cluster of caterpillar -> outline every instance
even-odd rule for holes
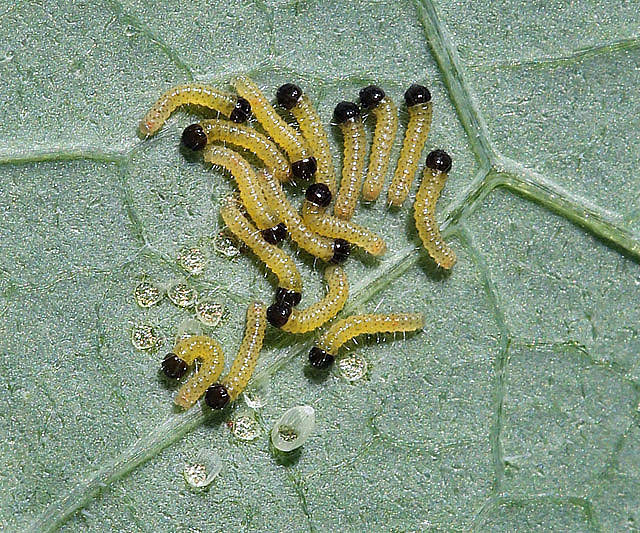
[[[238,186],[240,196],[226,199],[220,213],[228,229],[269,268],[278,281],[274,304],[268,306],[256,301],[248,307],[244,340],[228,373],[221,378],[224,365],[223,350],[215,340],[202,335],[180,340],[162,362],[162,371],[171,379],[181,379],[192,366],[197,370],[178,392],[174,403],[188,409],[203,395],[207,406],[219,410],[237,398],[247,385],[256,366],[267,324],[296,335],[316,330],[340,313],[348,299],[348,279],[340,265],[347,259],[354,244],[376,257],[385,254],[387,247],[383,239],[373,231],[351,221],[361,193],[364,201],[373,202],[380,196],[389,167],[392,148],[398,129],[398,108],[379,86],[371,85],[360,90],[359,103],[343,101],[336,105],[332,121],[341,131],[343,142],[343,166],[339,189],[325,127],[311,101],[298,85],[289,82],[276,89],[276,103],[295,117],[298,130],[283,119],[256,84],[246,77],[237,77],[234,86],[237,96],[200,83],[176,86],[163,94],[140,122],[140,133],[147,137],[156,134],[174,110],[183,105],[196,105],[220,112],[226,119],[202,120],[183,129],[181,143],[190,150],[203,152],[203,160],[229,171]],[[388,192],[388,206],[401,206],[408,196],[429,132],[432,114],[431,94],[427,88],[413,83],[404,94],[409,118],[396,168]],[[450,269],[455,262],[455,255],[441,237],[435,218],[435,205],[451,167],[451,157],[441,149],[428,153],[423,179],[416,196],[414,216],[419,235],[429,254],[440,267]],[[324,333],[309,353],[309,365],[319,369],[329,369],[342,345],[359,334],[414,331],[422,328],[425,319],[419,314],[356,314],[337,321]],[[296,309],[302,298],[303,282],[294,260],[277,245],[288,237],[309,254],[325,262],[326,296],[304,309]],[[313,179],[299,212],[292,206],[283,186],[291,181]],[[369,113],[376,119],[366,176],[365,171],[367,141],[363,116]],[[253,153],[262,166],[257,168],[229,145]],[[252,114],[266,135],[249,125]]]

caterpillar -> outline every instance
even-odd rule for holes
[[[231,232],[239,239],[250,248],[253,253],[271,270],[278,279],[279,287],[297,294],[300,299],[303,284],[301,276],[292,258],[283,250],[271,244],[260,239],[258,231],[246,218],[238,207],[233,197],[228,197],[221,209],[221,217]]]
[[[230,118],[234,122],[246,122],[251,114],[251,105],[246,99],[227,93],[219,91],[207,85],[198,83],[177,85],[163,93],[140,122],[139,127],[140,133],[146,137],[153,135],[160,129],[175,109],[186,104],[198,105],[215,110]]]
[[[334,121],[339,127],[343,136],[344,151],[342,177],[334,208],[334,215],[344,220],[349,220],[354,214],[363,179],[365,147],[366,143],[366,137],[358,106],[351,102],[342,101],[335,107],[333,117]]]
[[[319,115],[308,97],[299,86],[292,83],[288,83],[279,87],[276,92],[276,98],[279,105],[293,114],[299,126],[303,136],[317,162],[317,170],[315,176],[315,182],[325,184],[334,196],[336,191],[336,181],[334,165],[326,132]]]
[[[388,191],[388,204],[392,206],[401,206],[407,197],[416,172],[419,160],[425,145],[431,125],[432,111],[431,94],[427,88],[417,84],[413,84],[407,90],[404,96],[409,115],[409,120],[395,172]]]
[[[299,131],[295,130],[281,118],[256,84],[247,77],[242,76],[235,79],[235,87],[238,94],[249,102],[256,118],[265,130],[287,154],[292,162],[292,175],[297,179],[309,179],[314,175],[317,169],[317,161],[311,154]]]
[[[350,251],[350,244],[343,239],[337,239],[333,241],[314,232],[308,227],[286,197],[281,186],[270,174],[264,172],[259,175],[266,201],[284,223],[290,233],[291,238],[303,249],[312,255],[328,262],[341,263],[347,259]]]
[[[361,105],[366,109],[372,112],[376,120],[376,124],[373,136],[368,168],[362,190],[362,196],[365,201],[375,201],[380,195],[388,169],[392,149],[398,127],[398,115],[397,108],[391,99],[387,97],[383,89],[373,84],[360,90],[359,94]]]
[[[452,165],[451,157],[442,150],[436,150],[429,153],[426,160],[426,167],[424,171],[423,178],[417,193],[414,205],[414,218],[418,232],[426,250],[439,267],[449,269],[456,263],[456,257],[453,251],[442,238],[435,219],[435,211],[436,203],[447,178]]]
[[[267,309],[267,319],[271,325],[291,333],[305,333],[316,329],[334,317],[345,305],[348,295],[348,282],[345,271],[338,266],[331,265],[326,268],[324,274],[328,289],[324,298],[305,309],[299,310],[294,309],[282,303],[275,303]]]
[[[327,237],[343,239],[362,248],[372,255],[379,256],[386,252],[386,245],[383,239],[379,236],[361,225],[329,215],[325,211],[326,206],[330,204],[331,194],[328,187],[321,183],[314,183],[307,189],[303,206],[303,219],[312,231]]]
[[[287,159],[270,139],[250,127],[225,120],[217,119],[205,120],[186,127],[181,138],[184,146],[195,151],[203,150],[207,144],[217,141],[238,146],[251,152],[258,157],[269,171],[273,172],[275,177],[282,182],[288,182],[291,177],[291,167]]]
[[[229,371],[218,383],[208,387],[205,394],[205,402],[211,409],[222,409],[230,402],[235,401],[247,385],[254,371],[258,361],[259,353],[262,347],[266,328],[266,307],[260,302],[254,302],[247,308],[245,334],[240,347]]]
[[[375,314],[353,315],[334,323],[321,337],[315,346],[310,350],[309,361],[312,366],[318,369],[325,369],[331,366],[340,347],[356,336],[363,334],[412,331],[422,328],[424,324],[424,318],[422,314],[410,314]]]
[[[230,149],[216,145],[206,145],[203,156],[205,161],[223,167],[232,174],[238,186],[242,202],[253,221],[260,230],[268,230],[274,228],[279,222],[278,217],[266,201],[257,176],[249,162],[236,152]]]
[[[219,378],[224,366],[224,356],[221,346],[212,338],[200,335],[195,335],[183,339],[176,344],[173,351],[166,356],[162,363],[163,373],[173,379],[180,379],[187,371],[189,366],[198,360],[201,365],[196,372],[179,390],[174,400],[175,404],[185,409],[190,408],[200,398],[207,388]]]

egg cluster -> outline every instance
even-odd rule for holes
[[[218,410],[235,400],[245,388],[257,364],[267,325],[295,334],[311,332],[333,319],[343,309],[348,297],[348,279],[342,267],[354,245],[377,257],[385,254],[387,247],[381,236],[352,221],[361,193],[364,200],[373,203],[381,194],[390,163],[392,148],[398,129],[398,108],[379,86],[370,85],[359,92],[360,103],[342,101],[334,108],[333,121],[340,129],[343,140],[343,166],[339,189],[325,126],[309,98],[298,85],[289,82],[276,89],[276,103],[294,117],[297,129],[285,121],[253,81],[243,76],[234,80],[235,95],[200,83],[176,86],[163,94],[140,122],[140,132],[147,137],[156,133],[176,108],[185,105],[198,105],[218,112],[225,117],[192,124],[182,132],[182,144],[192,151],[202,151],[204,160],[231,173],[240,194],[226,199],[220,213],[229,231],[263,262],[278,280],[274,303],[268,307],[257,301],[248,307],[245,335],[229,373],[221,377],[225,359],[220,345],[210,337],[198,336],[181,340],[161,364],[167,377],[180,380],[192,366],[198,368],[175,397],[175,404],[189,409],[203,394],[207,406]],[[431,124],[432,112],[431,94],[426,87],[414,83],[404,94],[409,117],[404,139],[388,194],[388,205],[399,207],[405,202],[421,159]],[[455,255],[441,237],[435,218],[435,206],[451,167],[451,157],[443,150],[430,151],[413,210],[416,225],[427,252],[441,268],[450,269],[455,262]],[[341,345],[360,334],[417,331],[425,321],[421,314],[397,313],[352,315],[332,324],[309,353],[309,365],[322,370],[330,368]],[[327,264],[324,273],[328,289],[324,297],[305,309],[296,309],[302,298],[303,282],[295,262],[278,244],[289,237],[303,250]],[[283,186],[292,181],[310,180],[300,212],[293,207]],[[367,138],[362,116],[369,113],[376,119],[368,165],[366,165]],[[231,147],[237,147],[255,154],[258,168]],[[249,125],[254,116],[264,134]]]

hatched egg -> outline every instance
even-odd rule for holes
[[[153,326],[146,324],[138,324],[132,329],[131,336],[131,341],[134,347],[139,350],[149,350],[162,344],[161,337]]]
[[[189,248],[186,248],[181,251],[178,256],[177,261],[181,268],[182,268],[190,274],[197,275],[201,274],[206,268],[208,261],[206,254],[199,247],[193,247]]]
[[[176,331],[176,335],[175,342],[177,343],[186,338],[193,336],[203,335],[202,325],[199,322],[191,318],[186,318],[179,324]]]
[[[207,450],[202,450],[198,455],[194,461],[186,464],[183,473],[185,480],[190,487],[198,489],[203,489],[209,486],[222,469],[222,461],[220,456],[216,452]]]
[[[138,305],[143,308],[148,308],[158,303],[163,298],[163,294],[159,287],[149,282],[143,281],[136,286],[134,290],[134,297]]]
[[[190,287],[184,282],[180,281],[171,285],[167,291],[167,295],[170,301],[176,306],[184,308],[192,307],[196,303],[197,297],[197,293],[195,289]]]
[[[274,426],[271,432],[271,439],[275,448],[284,452],[289,452],[298,448],[306,442],[315,428],[315,412],[312,406],[304,405],[294,407],[286,411]]]
[[[350,382],[354,382],[363,378],[367,372],[367,361],[362,357],[356,354],[352,354],[339,359],[337,365],[341,376],[346,380]]]
[[[244,441],[250,441],[255,439],[260,435],[261,431],[260,427],[256,419],[250,415],[240,415],[233,422],[233,426],[232,431],[235,437]]]
[[[220,322],[225,314],[226,310],[224,304],[210,300],[205,299],[197,302],[195,309],[196,316],[200,322],[208,326],[213,327],[217,326]]]

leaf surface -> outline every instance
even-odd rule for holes
[[[0,259],[0,416],[1,423],[0,522],[3,530],[124,531],[402,531],[621,530],[637,528],[640,504],[638,405],[640,206],[638,167],[639,12],[631,3],[497,2],[490,3],[263,1],[249,2],[166,2],[22,3],[4,8],[0,32],[3,105],[0,109],[1,254]],[[188,80],[206,81],[222,87],[238,72],[252,76],[270,95],[283,81],[296,81],[306,88],[327,123],[337,100],[354,100],[363,84],[378,83],[399,103],[408,84],[421,81],[431,88],[436,111],[428,146],[448,149],[455,163],[437,212],[459,259],[450,277],[439,275],[419,245],[409,206],[391,213],[382,204],[360,208],[356,220],[383,234],[391,250],[380,263],[358,256],[346,265],[352,288],[348,311],[407,310],[424,312],[428,323],[422,333],[349,346],[370,365],[366,379],[350,384],[335,371],[322,381],[305,372],[305,357],[314,339],[271,334],[254,383],[266,403],[254,413],[241,403],[227,418],[256,415],[262,433],[250,443],[238,439],[223,419],[195,408],[184,415],[171,410],[172,391],[156,372],[180,324],[194,314],[164,302],[145,311],[134,304],[133,289],[142,278],[167,286],[186,276],[175,261],[182,248],[199,245],[211,255],[204,273],[187,280],[194,288],[228,307],[228,317],[211,332],[223,345],[229,361],[240,343],[246,304],[254,298],[270,301],[274,287],[253,257],[225,258],[213,250],[211,242],[220,229],[219,202],[233,189],[229,180],[179,151],[179,134],[195,115],[177,112],[158,136],[143,142],[135,135],[138,120],[163,90]],[[267,431],[286,409],[302,403],[316,409],[317,429],[300,453],[288,458],[273,457]],[[203,448],[220,454],[224,467],[207,492],[193,492],[186,487],[181,471]],[[165,342],[156,353],[134,350],[131,331],[140,323],[152,325]],[[319,267],[301,254],[307,304],[323,291]],[[335,164],[340,169],[341,136],[332,130]]]

